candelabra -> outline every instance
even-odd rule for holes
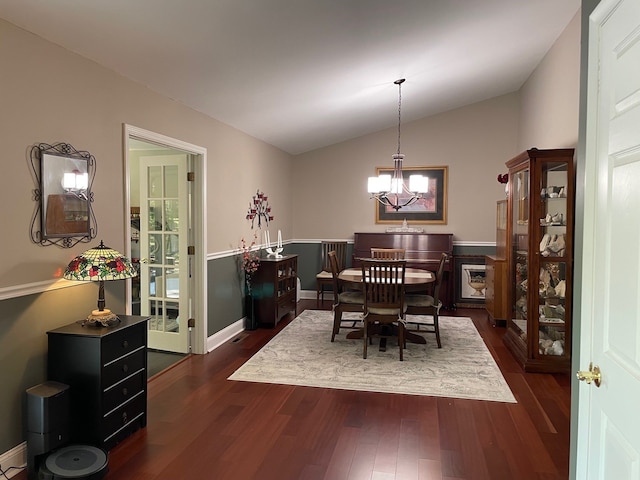
[[[271,245],[270,235],[268,229],[264,233],[264,240],[265,248],[267,252],[269,257],[282,258],[281,252],[283,251],[281,231],[278,229],[278,236],[276,246],[275,248],[272,248]]]
[[[250,203],[246,217],[247,220],[251,220],[251,227],[253,230],[255,221],[257,218],[257,224],[258,228],[262,228],[262,222],[264,221],[266,227],[274,218],[271,214],[271,208],[268,203],[268,196],[258,190]]]

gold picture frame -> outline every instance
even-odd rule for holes
[[[397,211],[390,207],[383,205],[379,202],[375,202],[375,223],[380,224],[401,224],[405,219],[408,224],[447,224],[447,200],[448,166],[436,166],[434,167],[406,167],[402,169],[404,180],[407,185],[410,175],[418,174],[429,177],[429,190],[427,197]],[[393,175],[393,168],[385,167],[376,167],[376,175],[385,174]],[[408,198],[408,194],[399,194],[400,200],[404,196]]]

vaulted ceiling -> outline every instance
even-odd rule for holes
[[[402,118],[405,122],[518,90],[580,8],[580,0],[91,0],[0,0],[0,17],[94,61],[156,91],[293,154],[301,153],[396,125],[398,93],[394,80],[407,78],[402,87]]]

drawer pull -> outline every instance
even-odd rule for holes
[[[123,424],[126,424],[128,419],[128,416],[126,412],[123,412],[122,415],[122,420]]]
[[[128,348],[129,344],[127,340],[124,340],[122,343],[123,348]]]
[[[128,390],[125,386],[124,388],[123,386],[122,391],[123,396],[127,396],[128,394]]]
[[[123,364],[122,369],[123,372],[126,373],[128,372],[129,368],[127,364]]]

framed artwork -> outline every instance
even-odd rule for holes
[[[403,167],[404,182],[408,185],[410,175],[419,174],[429,177],[429,190],[425,197],[411,205],[404,207],[397,211],[390,207],[375,202],[376,224],[401,224],[405,220],[410,224],[422,223],[427,224],[447,224],[447,192],[448,166],[437,167]],[[393,168],[376,167],[376,175],[385,174],[393,175]],[[403,197],[408,199],[409,195],[404,193],[398,195],[401,201]]]
[[[476,255],[461,255],[454,257],[455,287],[455,303],[458,307],[465,308],[483,308],[485,301],[486,279],[486,268],[484,256]]]

